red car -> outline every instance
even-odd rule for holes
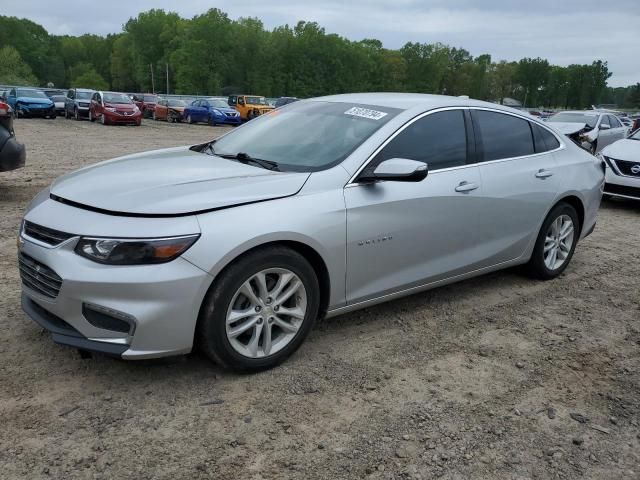
[[[158,99],[157,95],[148,93],[143,94],[133,94],[133,100],[140,110],[145,118],[153,116]]]
[[[98,91],[92,95],[89,110],[89,121],[99,120],[103,125],[110,124],[130,124],[140,126],[142,118],[142,113],[127,94],[115,92],[106,92]]]

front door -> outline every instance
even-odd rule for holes
[[[426,162],[429,168],[429,176],[418,183],[386,181],[368,184],[351,183],[344,190],[347,214],[347,302],[351,304],[456,275],[472,270],[480,257],[479,247],[483,244],[485,209],[481,201],[482,188],[478,167],[467,163],[467,133],[464,111],[460,109],[437,112],[425,116],[408,125],[379,152],[367,167],[372,169],[383,160],[394,158],[406,158]]]

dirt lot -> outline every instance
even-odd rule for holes
[[[538,283],[509,270],[322,322],[297,354],[279,369],[251,376],[226,373],[197,355],[155,362],[129,363],[98,356],[83,360],[75,350],[59,346],[23,314],[19,306],[20,284],[15,255],[15,238],[23,208],[37,191],[66,171],[122,154],[201,141],[223,132],[222,128],[144,122],[143,127],[109,127],[62,119],[16,121],[17,136],[28,145],[28,167],[0,175],[0,478],[262,479],[413,478],[597,479],[640,478],[640,202],[605,202],[595,233],[579,246],[570,268],[556,281]]]

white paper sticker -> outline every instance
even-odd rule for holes
[[[379,120],[386,116],[388,113],[359,107],[353,107],[343,113],[345,114],[374,120]]]

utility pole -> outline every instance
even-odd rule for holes
[[[168,63],[166,63],[166,93],[168,96],[169,92],[169,72]]]
[[[151,62],[150,64],[151,79],[152,87],[152,93],[156,94],[155,93],[155,85],[154,80],[153,67]]]

